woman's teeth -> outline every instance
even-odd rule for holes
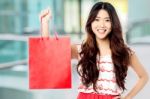
[[[107,30],[103,29],[98,29],[97,31],[101,33],[103,33]]]

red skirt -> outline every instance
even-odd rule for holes
[[[78,95],[77,99],[112,99],[118,95],[104,95],[98,94],[88,93],[84,93],[80,92]]]

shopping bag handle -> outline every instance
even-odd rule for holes
[[[58,34],[54,26],[54,34],[57,41],[58,39]],[[48,14],[44,14],[46,15],[42,16],[40,20],[41,24],[42,24],[43,18],[44,17]],[[42,36],[42,25],[40,26],[41,38]],[[51,17],[50,16],[50,18],[51,18]]]

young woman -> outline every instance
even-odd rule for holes
[[[85,29],[86,29],[87,35],[87,39],[80,45],[71,45],[71,48],[72,58],[75,58],[79,60],[79,62],[77,66],[77,70],[81,78],[80,77],[81,82],[79,88],[78,87],[79,94],[77,98],[78,99],[133,99],[133,98],[144,86],[148,80],[148,76],[142,65],[139,61],[134,51],[133,51],[125,44],[123,39],[121,25],[117,14],[114,8],[110,3],[104,2],[97,2],[92,8],[89,14]],[[123,97],[121,96],[122,92],[126,89],[125,86],[125,79],[127,75],[127,71],[129,67],[133,68],[134,72],[135,71],[139,78],[137,82],[133,88],[127,95]],[[51,14],[49,9],[47,9],[42,11],[40,15],[40,19],[42,19],[42,36],[45,37],[49,36],[48,27],[49,16],[51,18]]]

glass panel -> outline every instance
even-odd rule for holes
[[[25,59],[27,59],[27,43],[23,42],[15,41],[0,41],[0,47],[1,45],[0,52],[0,63],[8,62],[13,61]]]
[[[130,30],[130,32],[129,30],[127,34],[128,38],[128,42],[133,43],[142,42],[140,43],[144,42],[142,43],[146,42],[144,43],[150,43],[150,22],[144,22],[146,21],[142,22],[138,23],[138,22],[134,24],[133,25]]]

